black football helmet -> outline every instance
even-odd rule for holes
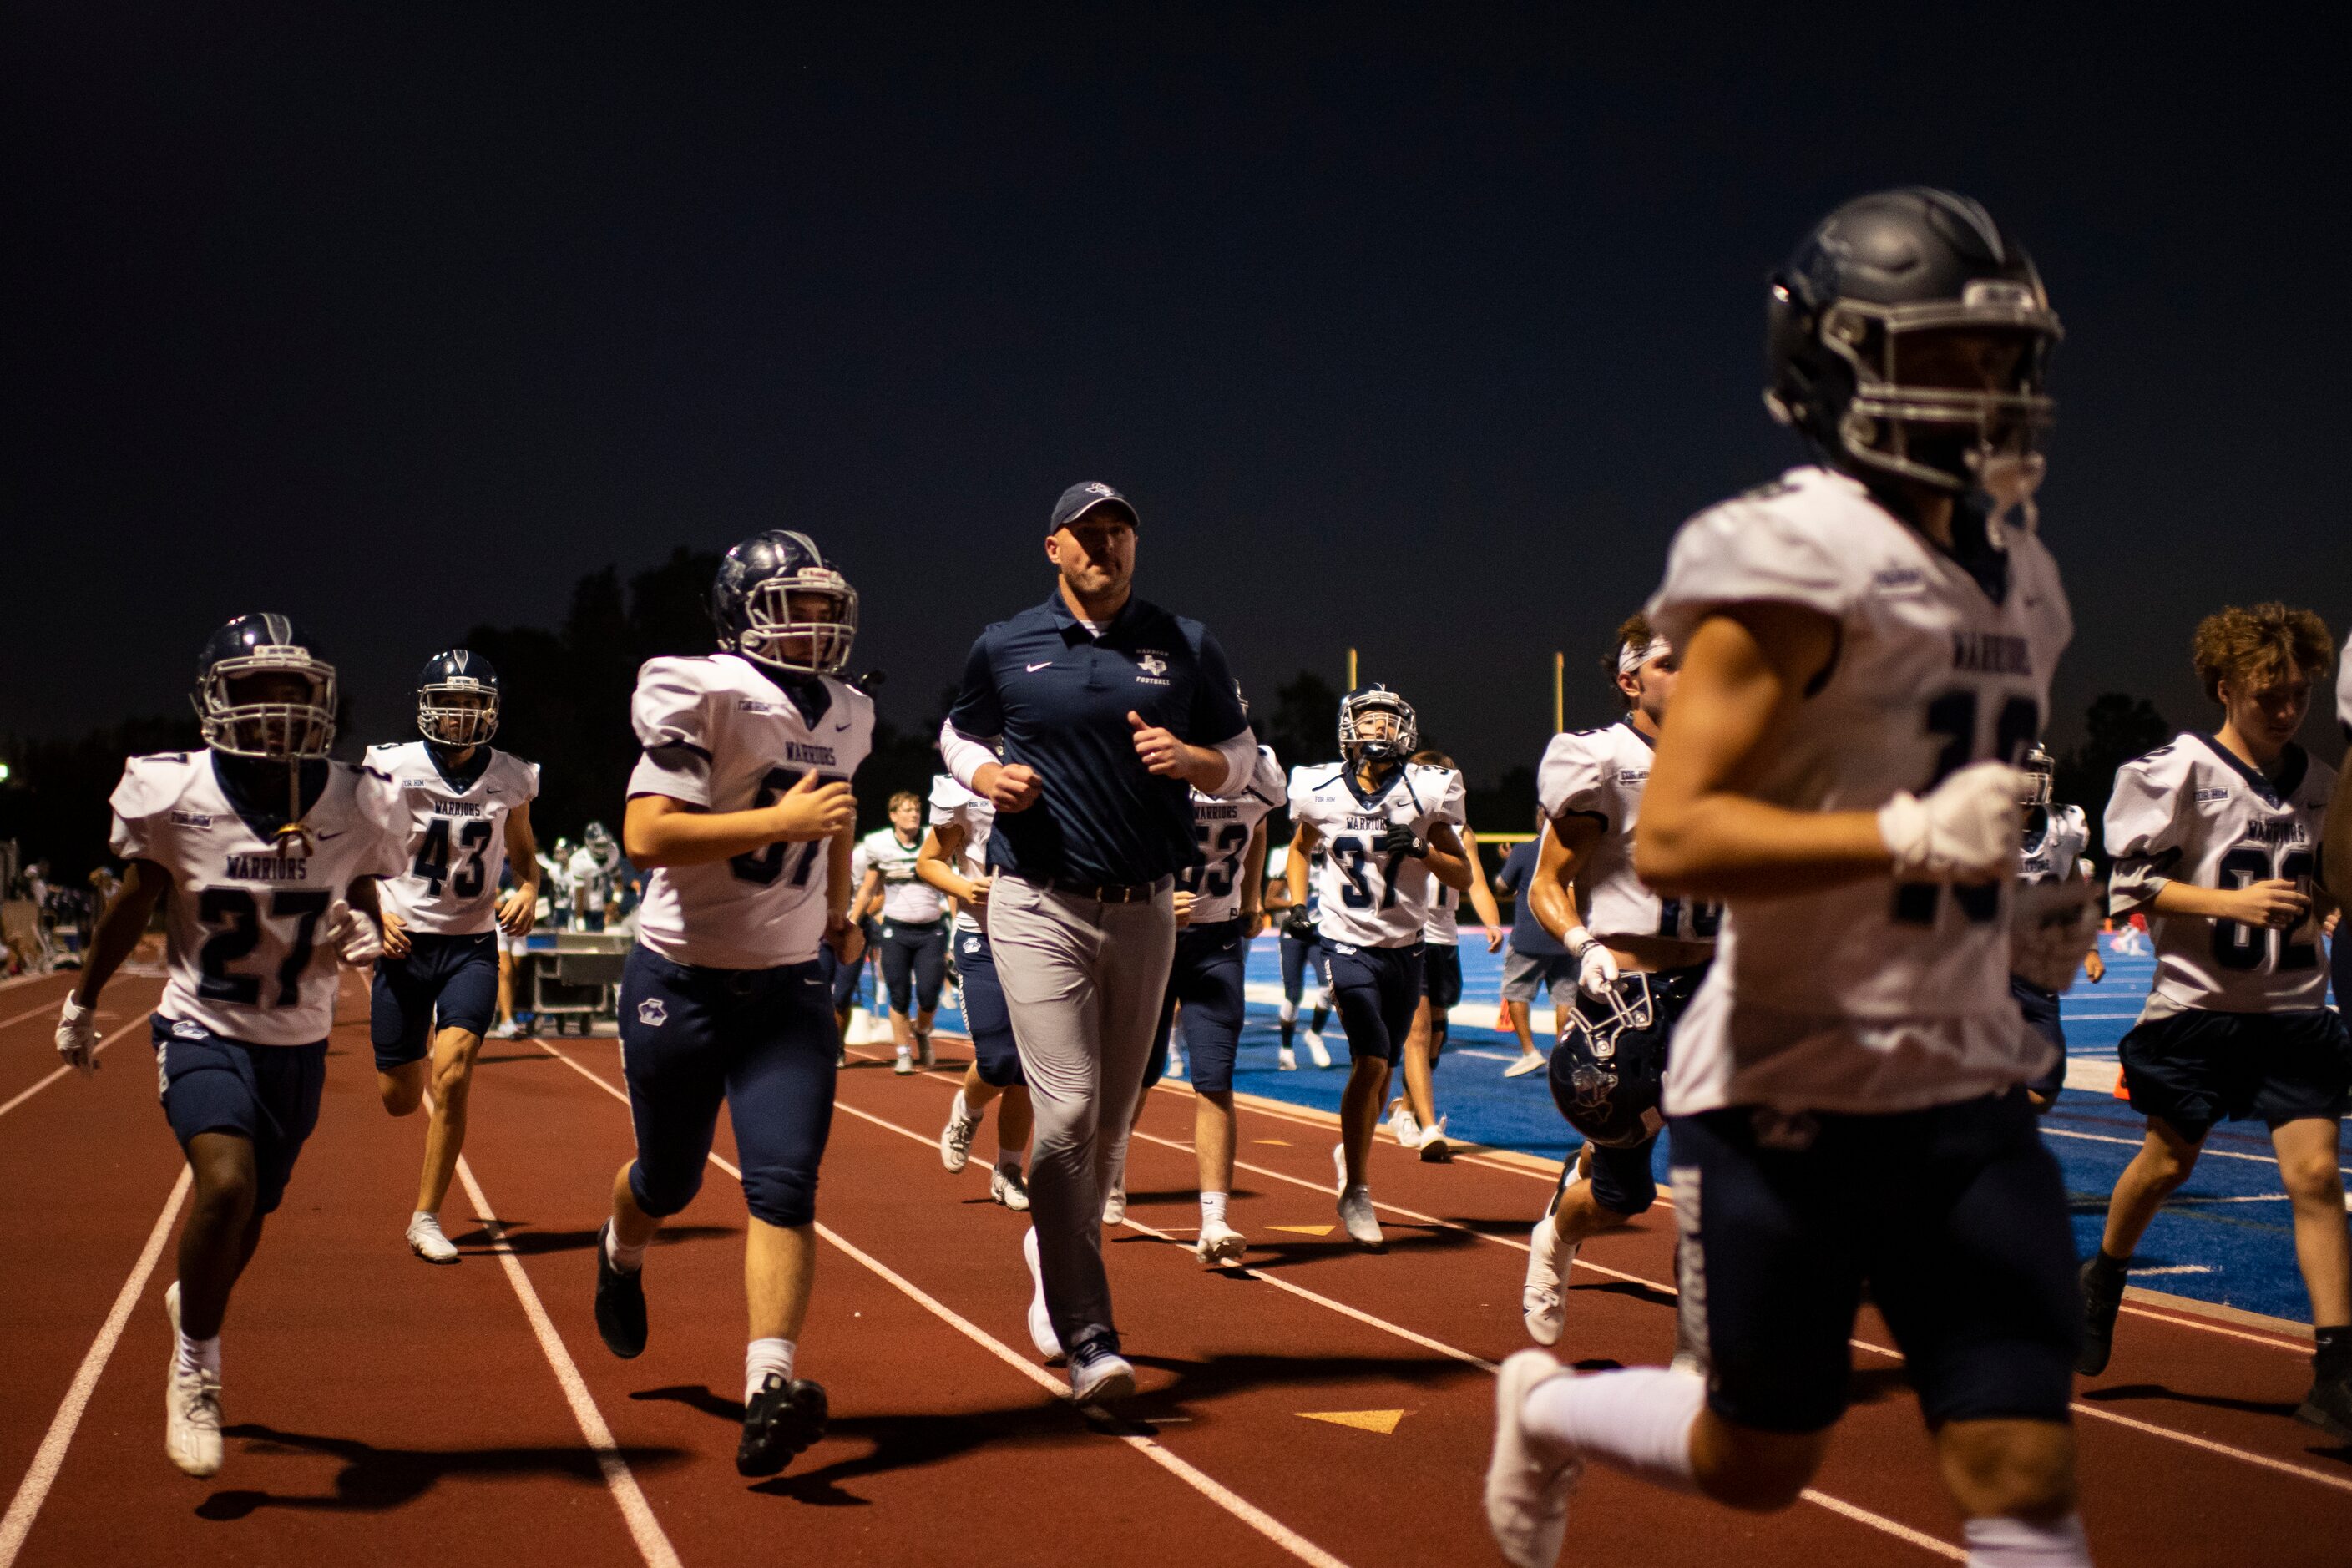
[[[1340,700],[1338,721],[1338,738],[1341,755],[1346,762],[1400,762],[1418,749],[1417,719],[1413,709],[1402,696],[1379,682],[1348,691]],[[1385,739],[1370,736],[1364,732],[1364,720],[1374,712],[1386,713],[1391,718],[1391,733]]]
[[[1956,494],[1983,488],[2000,498],[2021,489],[2028,500],[2043,465],[2035,442],[2055,417],[2046,376],[2062,329],[2031,259],[1978,203],[1946,191],[1909,186],[1855,198],[1824,217],[1770,281],[1767,313],[1768,406],[1775,417],[1803,434],[1833,467],[1863,480],[1891,474]],[[1923,339],[1956,333],[2015,336],[2019,351],[2007,384],[1997,389],[1915,383]]]
[[[769,529],[741,541],[725,554],[712,588],[711,607],[720,646],[775,670],[794,676],[839,675],[850,657],[857,624],[857,595],[841,574],[827,564],[814,541],[802,532]],[[793,596],[822,595],[824,613],[813,619],[794,612]]]
[[[294,763],[327,757],[334,737],[338,687],[335,668],[317,653],[314,643],[282,615],[263,613],[240,616],[209,636],[200,654],[197,687],[192,697],[205,745],[229,756]]]
[[[2019,804],[2027,810],[2048,809],[2053,801],[2055,762],[2053,756],[2038,742],[2030,746],[2019,763],[2027,781]]]
[[[1664,1040],[1656,1029],[1657,1013],[1648,974],[1636,973],[1623,975],[1602,999],[1594,999],[1579,990],[1564,1021],[1551,1067],[1555,1096],[1570,1123],[1591,1142],[1603,1147],[1633,1147],[1656,1133],[1663,1122],[1661,1105],[1665,1061]]]
[[[427,741],[461,749],[490,742],[499,722],[500,690],[497,673],[488,659],[460,647],[438,653],[429,659],[416,679],[417,727]]]

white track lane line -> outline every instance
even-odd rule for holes
[[[1499,1366],[1460,1348],[1445,1343],[1318,1293],[1245,1267],[1222,1270],[1250,1278],[1380,1331],[1467,1363],[1493,1375]],[[1800,1497],[1837,1514],[1953,1561],[1966,1561],[1965,1552],[1937,1538],[1809,1487]],[[835,1100],[837,1108],[927,1146],[936,1146],[933,1139]],[[1166,1233],[1130,1218],[1123,1222],[1127,1226],[1164,1244],[1181,1247],[1182,1243]]]
[[[529,1321],[582,1434],[595,1458],[635,1543],[648,1568],[680,1568],[680,1559],[662,1529],[575,1364],[539,1298],[465,1157],[459,1156],[456,1172]]]
[[[61,1065],[26,1089],[0,1105],[0,1116],[4,1116],[51,1084],[74,1072],[72,1067]],[[108,1047],[147,1024],[149,1016],[143,1010],[137,1019],[104,1037],[93,1049],[93,1059]]]
[[[1349,1564],[1141,1433],[1106,1431],[1181,1480],[1292,1556],[1315,1568],[1349,1568]],[[1054,1395],[1067,1400],[1067,1385],[966,1319],[820,1222],[814,1226],[820,1237],[961,1333]],[[626,1106],[626,1093],[577,1061],[541,1040],[533,1042]],[[713,1152],[708,1160],[740,1183],[740,1170]],[[919,1137],[918,1141],[931,1145],[935,1141]]]
[[[58,1001],[54,999],[23,1012],[0,1020],[0,1029],[5,1029],[35,1017],[57,1013],[61,1009]]]
[[[0,1524],[0,1568],[8,1568],[18,1553],[57,1477],[88,1404],[134,1308],[138,1304],[192,1186],[192,1171],[184,1164],[170,1195],[130,1274],[82,1362]]]

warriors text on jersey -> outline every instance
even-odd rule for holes
[[[167,984],[156,1012],[164,1018],[195,1024],[217,1036],[259,1046],[299,1046],[324,1039],[331,1027],[337,984],[336,957],[320,931],[331,903],[347,898],[354,879],[394,877],[405,868],[408,819],[388,777],[370,767],[328,762],[325,787],[303,817],[315,847],[307,857],[284,856],[237,813],[217,774],[212,752],[199,752],[131,757],[112,796],[111,851],[121,859],[152,861],[172,877],[167,919]]]
[[[2245,1013],[2315,1009],[2325,1005],[2327,979],[2313,920],[2289,931],[2268,930],[2229,921],[2163,915],[2147,907],[2165,880],[2230,890],[2273,879],[2297,880],[2308,891],[2317,875],[2323,817],[2336,777],[2333,769],[2290,744],[2267,779],[2205,733],[2188,733],[2119,769],[2105,818],[2105,847],[2115,858],[2112,909],[2118,920],[2145,908],[2158,956],[2158,973],[2142,1016],[2158,1017],[2187,1009]]]
[[[881,918],[899,924],[918,926],[937,922],[944,910],[944,896],[917,876],[916,868],[921,843],[920,832],[912,846],[898,839],[895,827],[886,826],[862,839],[867,867],[880,873],[882,887]]]
[[[1596,819],[1603,828],[1580,866],[1576,880],[1580,916],[1592,935],[1605,942],[1617,938],[1661,938],[1687,942],[1712,942],[1717,935],[1721,906],[1692,900],[1663,900],[1639,879],[1633,869],[1634,831],[1654,749],[1651,739],[1626,719],[1598,729],[1556,735],[1547,747],[1538,770],[1538,796],[1545,818],[1555,823],[1565,815]]]
[[[500,876],[506,858],[505,828],[509,811],[538,795],[539,766],[486,745],[478,748],[469,767],[452,774],[430,742],[421,740],[370,747],[367,764],[391,777],[407,811],[409,858],[402,875],[386,878],[378,888],[383,906],[411,931],[432,934],[476,934],[492,930]]]
[[[1236,794],[1220,798],[1194,789],[1192,794],[1195,837],[1204,860],[1181,874],[1177,886],[1195,894],[1189,919],[1194,926],[1220,922],[1238,917],[1244,890],[1242,879],[1251,869],[1243,864],[1256,824],[1285,801],[1285,779],[1272,749],[1260,745],[1252,775]]]
[[[1806,692],[1749,791],[1770,804],[1808,811],[1876,810],[1900,790],[1923,794],[1962,765],[1991,757],[2015,763],[2039,732],[2053,668],[2073,631],[2055,563],[2037,536],[2003,531],[1971,568],[1881,507],[1857,481],[1811,467],[1695,517],[1675,536],[1664,581],[1646,611],[1659,636],[1683,648],[1709,611],[1745,603],[1790,603],[1832,619],[1838,630],[1831,664]],[[1678,1028],[1664,1103],[1673,1116],[1751,1102],[1792,1111],[1890,1112],[1966,1100],[2031,1078],[2049,1066],[2053,1048],[2023,1028],[2009,988],[2008,888],[1897,884],[1887,876],[1781,896],[1729,900],[1717,963]]]
[[[1434,882],[1424,858],[1381,854],[1375,842],[1393,826],[1403,825],[1423,841],[1445,816],[1447,793],[1461,788],[1461,774],[1449,770],[1408,763],[1391,773],[1380,787],[1367,795],[1358,789],[1352,769],[1339,762],[1292,770],[1287,798],[1294,824],[1313,824],[1324,838],[1310,873],[1318,899],[1318,934],[1328,942],[1367,947],[1406,947],[1421,940]]]
[[[2029,833],[2021,847],[2018,875],[2021,883],[2063,882],[2079,879],[2084,874],[2084,856],[2089,844],[2089,828],[2083,806],[2063,805],[2049,806],[2044,814],[2039,834]]]
[[[953,865],[957,874],[975,883],[988,877],[987,847],[992,831],[995,809],[991,802],[958,783],[950,774],[934,775],[929,798],[929,822],[932,826],[959,826],[964,833],[963,846]],[[969,906],[959,905],[954,921],[957,931],[974,931],[983,929]]]
[[[752,662],[733,653],[656,659],[644,665],[632,703],[632,721],[644,751],[628,784],[629,795],[661,795],[720,813],[770,806],[805,773],[814,772],[821,783],[849,779],[870,749],[874,708],[867,695],[833,678],[814,678],[796,689],[812,693],[813,713]],[[638,941],[659,955],[682,964],[727,969],[763,969],[813,959],[827,925],[828,840],[774,844],[717,862],[657,868],[648,882],[638,914]]]

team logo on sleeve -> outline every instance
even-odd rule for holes
[[[636,1014],[641,1024],[649,1027],[660,1027],[667,1022],[666,1005],[660,998],[646,998],[641,1002]]]

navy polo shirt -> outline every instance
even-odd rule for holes
[[[1090,883],[1140,884],[1180,870],[1199,859],[1188,783],[1150,773],[1135,752],[1129,710],[1190,743],[1215,747],[1246,729],[1224,655],[1203,626],[1132,596],[1097,637],[1070,612],[1058,589],[1045,604],[986,628],[973,645],[949,721],[971,737],[1002,736],[1004,763],[1025,764],[1039,773],[1043,795],[1027,811],[998,815],[988,846],[991,866],[1037,879],[1060,877]]]
[[[1542,926],[1532,908],[1533,901],[1528,891],[1538,868],[1542,837],[1513,847],[1496,878],[1495,887],[1516,897],[1510,944],[1515,952],[1532,958],[1566,956],[1567,949]]]

